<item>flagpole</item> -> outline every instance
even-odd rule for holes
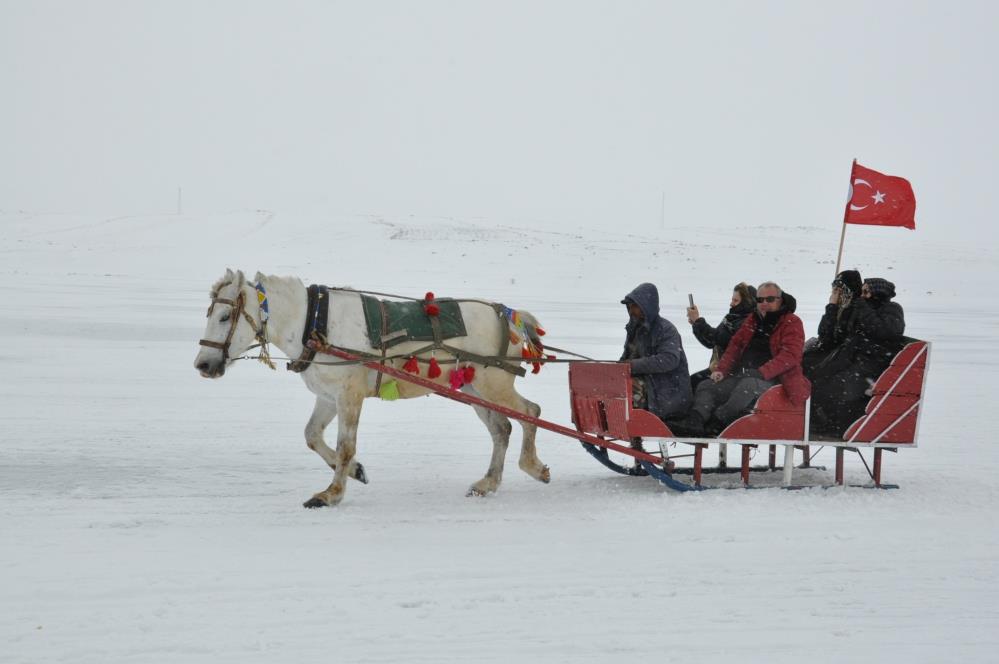
[[[857,161],[855,158],[851,167],[850,182],[850,191],[851,195],[846,202],[844,208],[844,214],[838,253],[834,277],[839,274],[847,224],[846,219],[852,199],[852,189],[854,182],[854,174]]]

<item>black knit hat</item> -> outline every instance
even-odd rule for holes
[[[863,282],[869,289],[874,299],[889,300],[895,297],[896,293],[894,284],[886,279],[878,278],[869,278]]]
[[[863,282],[859,271],[855,270],[844,270],[837,275],[833,283],[834,286],[843,286],[850,290],[853,297],[860,297]]]

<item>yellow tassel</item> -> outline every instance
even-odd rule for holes
[[[382,383],[379,390],[379,396],[382,400],[393,401],[400,398],[397,381],[393,380],[389,380]]]

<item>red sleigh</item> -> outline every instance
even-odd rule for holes
[[[752,412],[734,421],[715,438],[692,438],[673,435],[667,425],[650,412],[631,406],[631,378],[628,365],[613,363],[576,363],[570,366],[569,378],[573,421],[578,431],[606,440],[632,441],[637,438],[659,443],[661,463],[640,459],[633,465],[618,463],[611,458],[606,447],[583,442],[584,447],[605,466],[625,475],[650,475],[676,490],[702,489],[702,476],[707,473],[740,472],[743,486],[748,486],[752,471],[776,471],[776,447],[785,446],[782,486],[793,487],[793,455],[796,448],[803,452],[802,468],[810,467],[811,445],[819,444],[836,448],[835,485],[843,484],[844,451],[852,450],[862,457],[862,448],[873,448],[873,468],[868,469],[874,487],[891,488],[897,486],[881,483],[882,451],[916,446],[921,400],[924,387],[930,347],[928,342],[913,339],[900,351],[873,385],[872,394],[864,415],[852,424],[841,439],[812,440],[809,436],[808,405],[794,406],[787,398],[781,386],[772,387],[759,398]],[[741,445],[741,462],[739,468],[728,468],[724,450],[727,444]],[[709,445],[720,445],[719,464],[711,469],[703,467],[703,452]],[[768,465],[750,466],[751,451],[761,445],[769,446]],[[668,455],[667,448],[674,443],[690,444],[694,449],[691,455]],[[694,458],[690,468],[675,468],[675,460],[685,456]],[[682,482],[675,476],[690,473],[693,483]]]

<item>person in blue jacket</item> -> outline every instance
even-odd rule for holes
[[[629,321],[625,328],[627,334],[621,361],[630,363],[633,380],[633,401],[635,406],[648,410],[662,419],[681,416],[687,412],[693,403],[693,397],[687,361],[679,332],[671,322],[660,316],[659,297],[657,287],[650,283],[642,283],[629,293],[621,302],[627,306]]]

